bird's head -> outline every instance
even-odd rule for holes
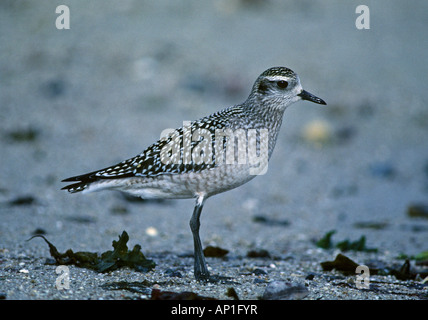
[[[319,104],[326,105],[325,101],[306,91],[302,87],[298,75],[290,69],[283,67],[273,67],[263,72],[256,80],[248,99],[259,102],[263,105],[267,104],[278,109],[283,110],[291,104],[300,100],[307,100]]]

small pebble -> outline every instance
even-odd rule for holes
[[[247,252],[247,257],[252,258],[269,258],[270,256],[269,252],[267,250],[263,249],[260,249],[256,250],[251,250]]]
[[[165,272],[165,274],[169,276],[170,277],[176,277],[181,278],[183,277],[181,273],[177,270],[172,269],[168,268]]]
[[[49,81],[43,85],[42,90],[42,91],[47,98],[56,98],[64,94],[65,92],[66,86],[65,82],[61,79],[56,79]]]
[[[372,163],[369,167],[369,171],[370,173],[373,177],[381,178],[385,178],[389,179],[394,177],[396,175],[396,171],[392,164],[388,162],[374,162],[376,163]]]
[[[315,276],[315,274],[313,273],[311,273],[307,275],[305,279],[306,280],[313,280]]]
[[[258,278],[255,278],[253,282],[255,284],[262,284],[267,283],[267,280],[262,279]]]
[[[228,254],[229,251],[225,249],[219,248],[221,247],[207,246],[203,251],[205,257],[223,257]]]
[[[314,120],[305,125],[303,129],[303,133],[302,133],[304,140],[318,147],[320,147],[331,140],[332,135],[331,128],[330,124],[325,121],[321,120]]]
[[[263,294],[262,299],[265,300],[299,300],[305,298],[309,294],[309,290],[303,285],[298,283],[281,281],[273,281],[267,286]]]
[[[254,269],[252,273],[255,275],[267,275],[267,272],[262,269],[258,268]]]
[[[148,227],[145,232],[146,232],[147,235],[154,237],[158,235],[158,232],[156,228],[152,227]]]

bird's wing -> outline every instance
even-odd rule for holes
[[[123,161],[115,165],[106,168],[81,175],[75,176],[62,180],[64,182],[77,182],[62,188],[72,192],[76,192],[84,190],[90,183],[104,179],[118,179],[130,177],[153,177],[165,174],[179,174],[189,172],[197,172],[217,166],[214,152],[216,135],[216,130],[221,130],[227,126],[226,116],[238,111],[228,108],[196,121],[190,123],[174,131],[166,137],[162,138],[150,146],[137,156]]]

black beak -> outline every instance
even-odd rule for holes
[[[319,104],[326,105],[326,102],[323,100],[308,92],[304,90],[302,90],[300,94],[297,95],[300,96],[302,100],[306,100]]]

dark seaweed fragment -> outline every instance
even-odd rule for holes
[[[55,246],[51,243],[42,235],[36,235],[29,239],[30,240],[36,237],[41,237],[48,244],[51,256],[54,258],[57,265],[74,265],[78,267],[90,269],[99,272],[109,272],[124,267],[128,267],[140,272],[147,272],[153,269],[156,265],[152,260],[146,259],[144,255],[141,251],[141,246],[137,244],[132,250],[128,250],[127,244],[129,237],[125,230],[120,236],[118,241],[113,241],[113,246],[114,250],[105,252],[100,255],[98,253],[88,252],[73,252],[73,250],[69,249],[64,253],[60,253]]]

